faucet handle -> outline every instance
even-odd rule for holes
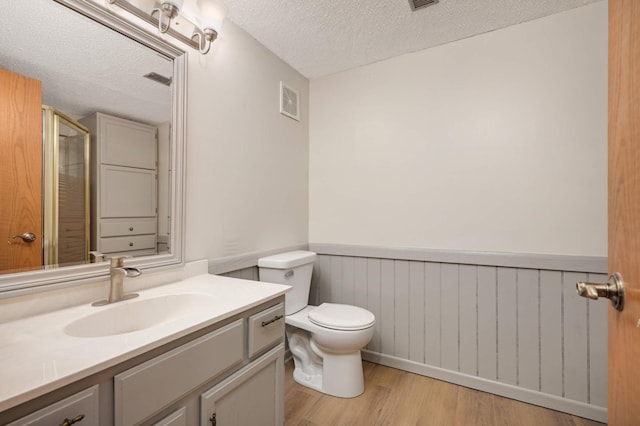
[[[131,256],[118,256],[114,257],[110,257],[110,266],[113,268],[120,268],[124,267],[124,260],[133,257]]]

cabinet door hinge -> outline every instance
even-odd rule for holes
[[[213,413],[209,420],[210,420],[210,421],[212,425],[212,426],[216,426],[217,425],[216,414],[217,413]]]

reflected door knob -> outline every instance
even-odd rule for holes
[[[624,284],[621,275],[616,272],[610,276],[607,283],[601,283],[579,282],[576,283],[576,290],[579,295],[594,300],[596,300],[601,297],[608,298],[615,309],[619,311],[622,311],[624,307]]]

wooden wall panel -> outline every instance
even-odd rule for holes
[[[318,305],[332,300],[331,293],[331,271],[332,257],[328,256],[319,256],[314,266],[314,275],[317,287],[316,291],[317,297],[316,305]]]
[[[540,360],[541,392],[558,396],[563,396],[563,342],[562,309],[563,292],[562,283],[562,272],[556,271],[540,271],[540,323],[541,343]]]
[[[381,259],[381,308],[380,323],[381,337],[381,349],[382,353],[393,355],[395,351],[395,310],[394,303],[395,295],[394,282],[395,274],[394,261],[387,259]]]
[[[478,375],[489,380],[497,380],[497,355],[498,351],[497,334],[497,267],[479,266],[477,271],[478,295],[477,306],[478,304]]]
[[[367,274],[367,258],[355,258],[354,263],[354,303],[356,306],[365,307],[367,306],[367,283],[368,279]]]
[[[425,265],[425,360],[425,364],[441,367],[441,267],[441,263],[436,263],[426,262]]]
[[[450,370],[459,371],[459,269],[459,265],[451,264],[442,264],[441,269],[441,367]]]
[[[381,281],[381,263],[380,259],[367,259],[367,304],[366,308],[374,314],[376,319],[376,323],[373,336],[368,346],[371,351],[382,352],[381,339],[381,308],[382,304]]]
[[[329,301],[336,303],[342,303],[343,297],[343,277],[342,275],[343,257],[336,256],[331,258],[331,267],[329,277],[330,297]]]
[[[604,282],[608,277],[604,274],[569,272],[489,266],[344,256],[319,255],[315,266],[311,301],[355,304],[370,310],[376,317],[374,336],[367,347],[369,351],[426,366],[437,367],[540,393],[603,407],[607,406],[607,303],[589,302],[575,295],[575,281],[582,280]],[[229,273],[225,275],[246,279],[258,279],[258,269],[253,267]]]
[[[498,268],[497,273],[498,298],[497,301],[498,307],[497,312],[498,316],[497,320],[498,328],[498,380],[501,382],[516,385],[518,380],[517,373],[517,290],[517,278],[516,269],[512,268]]]
[[[259,272],[258,267],[250,267],[242,269],[223,274],[221,275],[235,278],[244,279],[248,280],[259,281]]]
[[[458,296],[459,316],[459,344],[460,372],[467,374],[474,375],[478,375],[478,353],[477,349],[478,327],[478,321],[477,303],[478,297],[477,274],[477,267],[474,265],[459,265],[459,292]]]
[[[424,353],[425,345],[425,266],[423,262],[417,262],[413,261],[409,263],[409,359],[416,362],[425,363],[425,355]]]
[[[588,380],[589,376],[588,367],[588,333],[587,300],[576,296],[575,285],[577,281],[585,281],[587,277],[585,273],[564,272],[562,281],[564,314],[563,319],[564,343],[564,359],[564,397],[588,403]]]
[[[610,304],[604,300],[593,301],[587,300],[588,316],[588,327],[589,331],[588,340],[589,355],[588,360],[589,382],[589,403],[600,406],[607,406],[608,390],[607,376],[608,368],[608,354],[607,345],[600,342],[608,342],[608,330],[607,315]],[[588,281],[593,282],[607,282],[608,278],[607,274],[588,274]]]
[[[518,361],[518,384],[523,387],[537,391],[540,387],[539,352],[540,346],[539,323],[539,271],[530,269],[517,269],[517,297],[518,351],[517,355]]]
[[[394,262],[394,281],[395,285],[394,302],[395,315],[394,322],[395,349],[393,354],[398,357],[405,359],[409,359],[409,330],[410,324],[409,320],[410,312],[409,275],[409,261],[398,260]]]
[[[351,257],[343,257],[342,260],[342,303],[351,305],[355,305],[355,258]]]

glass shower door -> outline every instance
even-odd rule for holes
[[[83,264],[89,262],[89,213],[89,143],[90,137],[88,129],[53,108],[43,107],[44,124],[45,185],[44,254],[45,266]]]

